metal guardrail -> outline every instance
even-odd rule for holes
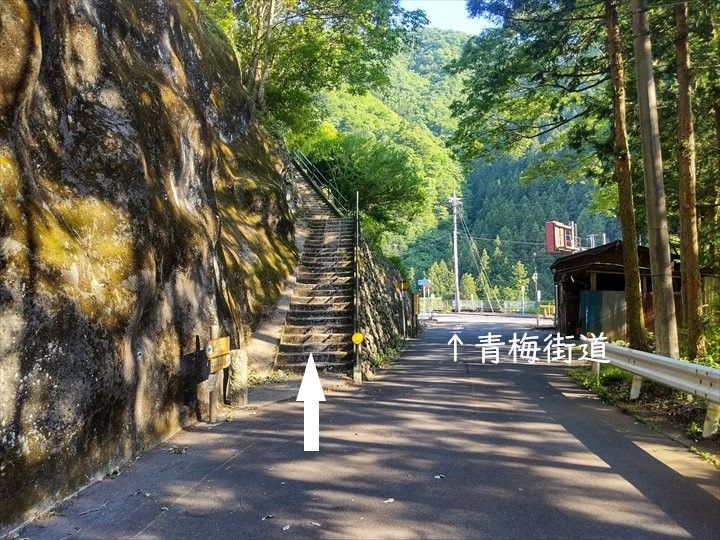
[[[475,300],[460,300],[460,307],[462,312],[512,313],[520,313],[535,314],[539,303],[531,300],[527,300],[523,302],[516,300],[503,300],[493,301],[492,304],[486,300],[477,299]],[[454,301],[444,299],[436,297],[433,298],[423,297],[420,300],[420,307],[421,311],[426,312],[434,311],[441,312],[450,312],[454,311]],[[546,313],[541,309],[542,316],[551,316],[553,313]]]
[[[718,420],[720,420],[720,369],[687,362],[659,355],[610,344],[606,344],[606,359],[610,364],[630,372],[633,376],[630,399],[638,399],[643,378],[648,379],[707,400],[708,406],[703,429],[703,436],[706,437],[718,431]]]

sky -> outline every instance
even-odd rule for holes
[[[466,0],[401,0],[401,4],[403,8],[411,10],[422,9],[425,13],[430,22],[429,26],[446,29],[461,31],[471,34],[476,34],[483,29],[489,26],[488,21],[469,17],[466,10]]]

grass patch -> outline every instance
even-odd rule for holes
[[[717,468],[720,469],[720,460],[717,455],[710,452],[702,450],[694,446],[690,446],[689,451],[697,455],[702,458],[702,459],[711,463]]]
[[[606,403],[615,404],[627,399],[631,384],[632,375],[626,371],[607,364],[601,364],[599,380],[593,371],[592,367],[580,366],[569,369],[568,375],[582,386],[596,394]]]
[[[405,344],[405,339],[399,335],[395,335],[384,349],[372,355],[371,362],[373,366],[382,368],[386,367],[396,359],[397,359]]]
[[[271,371],[267,376],[259,376],[256,371],[251,369],[249,375],[248,382],[250,387],[257,386],[268,383],[275,383],[286,382],[296,380],[301,380],[302,374],[290,371],[276,370]]]

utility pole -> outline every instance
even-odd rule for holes
[[[631,0],[635,61],[644,171],[644,187],[645,193],[653,296],[653,305],[655,320],[656,352],[662,355],[679,358],[679,350],[674,297],[672,283],[672,263],[670,254],[660,139],[656,91],[654,76],[648,15],[648,0]]]
[[[534,272],[532,276],[532,279],[534,283],[535,289],[535,296],[536,318],[536,327],[538,328],[540,327],[539,320],[539,309],[540,311],[538,288],[538,279],[539,277],[537,271],[537,252],[533,251],[533,258]]]
[[[453,209],[453,248],[454,270],[455,298],[455,312],[459,313],[461,311],[460,306],[459,277],[458,241],[457,222],[458,207],[460,203],[461,199],[457,197],[455,191],[449,201]]]

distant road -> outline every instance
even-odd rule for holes
[[[478,349],[462,347],[458,363],[452,363],[452,348],[446,344],[455,329],[466,344],[476,341],[477,335],[493,331],[507,339],[515,332],[529,331],[533,318],[443,314],[377,382],[365,383],[360,391],[329,393],[321,408],[320,453],[303,453],[303,405],[290,400],[238,415],[236,421],[192,428],[145,456],[115,478],[92,486],[55,514],[24,531],[29,538],[91,538],[112,537],[165,538],[591,538],[720,538],[720,472],[672,441],[598,401],[565,377],[566,365],[512,363],[480,364]],[[162,450],[172,446],[188,449],[186,454]]]

